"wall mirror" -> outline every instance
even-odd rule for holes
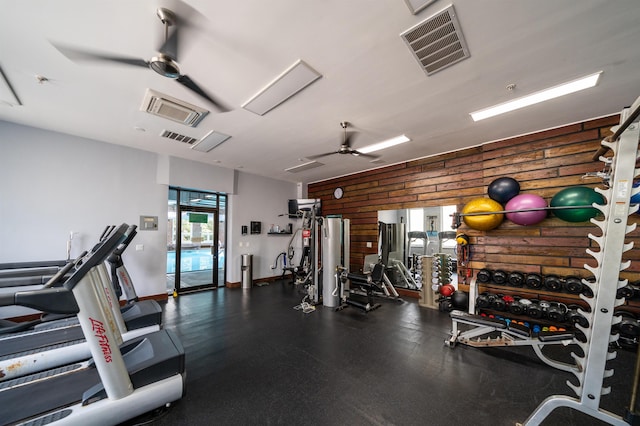
[[[387,269],[386,273],[394,286],[414,290],[419,290],[421,286],[421,280],[419,276],[419,260],[421,256],[431,256],[441,253],[450,255],[455,266],[456,260],[456,243],[455,238],[456,232],[452,226],[453,220],[452,216],[456,211],[456,205],[378,211],[379,234],[378,239],[378,255]],[[453,283],[458,281],[453,270]]]

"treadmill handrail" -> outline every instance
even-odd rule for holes
[[[95,266],[104,262],[109,255],[126,237],[127,224],[124,223],[115,229],[96,246],[94,248],[91,253],[83,262],[63,285],[67,290],[72,290],[89,271]]]

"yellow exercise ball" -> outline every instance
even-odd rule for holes
[[[472,200],[467,203],[462,210],[463,218],[466,225],[473,229],[484,231],[488,231],[497,227],[501,224],[504,218],[504,213],[494,213],[504,210],[503,206],[493,199],[481,197]],[[487,213],[487,214],[468,216],[463,216],[470,213]]]

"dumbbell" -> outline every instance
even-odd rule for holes
[[[582,315],[578,310],[581,306],[572,304],[567,307],[567,311],[565,315],[565,318],[567,322],[579,325],[585,328],[587,328],[589,325],[587,318]]]
[[[477,274],[477,282],[484,283],[489,283],[491,280],[492,272],[488,269],[481,269]]]
[[[544,277],[543,283],[544,287],[551,291],[561,291],[562,287],[562,283],[559,277],[555,275],[549,275]]]
[[[640,323],[637,318],[636,315],[631,312],[627,311],[617,311],[616,314],[622,317],[622,321],[618,325],[617,327],[621,334],[628,336],[636,337],[640,337]]]
[[[616,298],[621,299],[619,298],[629,299],[633,298],[634,294],[633,288],[631,288],[629,284],[625,286],[620,288],[616,291]]]
[[[565,278],[564,286],[565,290],[569,293],[573,294],[577,294],[582,293],[584,285],[583,284],[581,278],[573,276],[572,276]]]
[[[492,279],[495,284],[502,285],[507,283],[508,274],[504,271],[500,270],[497,270],[492,273]]]
[[[491,302],[494,296],[489,293],[485,292],[477,296],[476,301],[476,307],[480,309],[486,308],[490,308]]]
[[[525,277],[523,273],[515,271],[516,272],[511,272],[508,274],[507,281],[509,285],[516,287],[521,287],[524,285]]]
[[[452,302],[451,297],[443,297],[439,299],[439,311],[444,312],[450,312],[453,310],[453,306]]]
[[[528,306],[531,304],[531,301],[528,299],[518,297],[514,297],[514,301],[509,306],[509,311],[516,315],[526,315]]]
[[[535,319],[539,319],[543,317],[543,310],[538,300],[532,298],[531,302],[527,308],[527,315]]]
[[[565,304],[557,302],[550,302],[549,306],[546,311],[546,315],[549,320],[556,322],[565,322],[565,316],[567,312],[567,307]]]
[[[503,295],[500,294],[495,296],[494,297],[490,304],[491,309],[493,309],[499,311],[505,311],[507,308],[507,304],[505,300]]]
[[[538,289],[542,287],[542,278],[539,274],[533,273],[527,275],[525,279],[525,284],[526,286],[531,288]]]

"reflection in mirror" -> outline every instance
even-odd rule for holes
[[[379,232],[378,239],[379,256],[382,262],[386,267],[386,274],[394,286],[409,289],[420,290],[423,283],[430,286],[442,281],[441,277],[423,277],[421,271],[421,259],[430,259],[435,256],[451,257],[452,269],[450,283],[457,284],[457,278],[455,273],[456,257],[456,232],[452,227],[452,214],[456,212],[456,205],[448,206],[378,211]]]

